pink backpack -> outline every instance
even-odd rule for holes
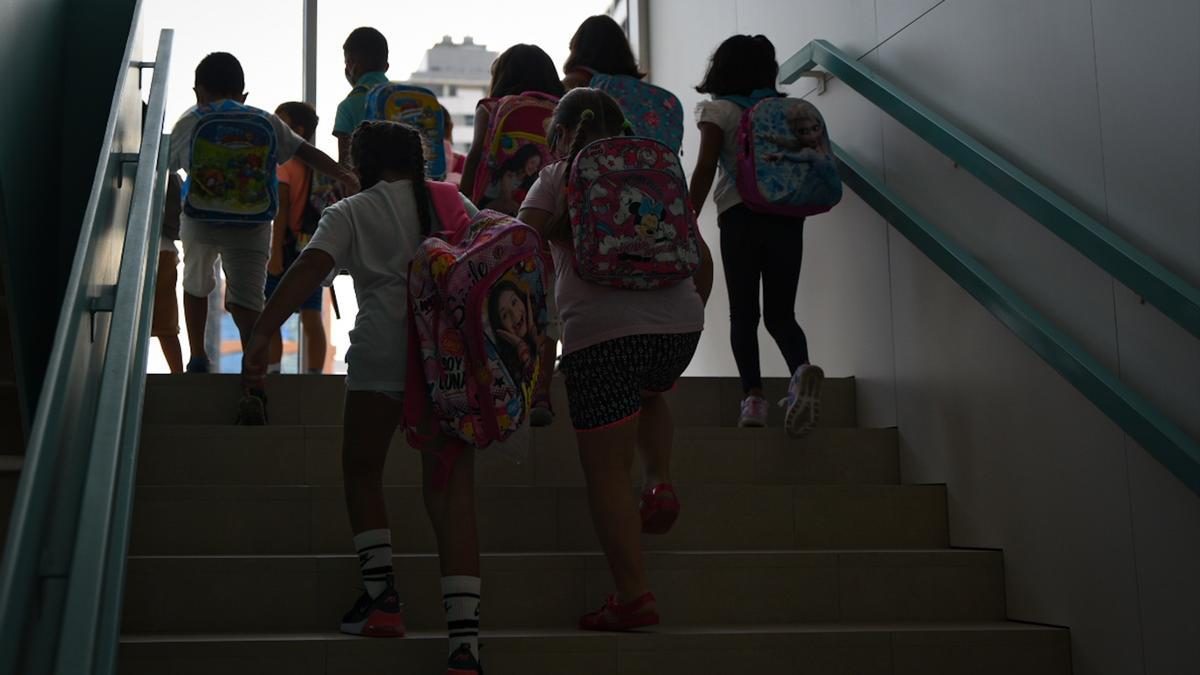
[[[557,102],[557,97],[539,92],[527,92],[522,94],[487,100],[480,103],[489,111],[489,124],[483,147],[484,151],[476,171],[471,198],[479,207],[515,213],[542,167],[553,160],[547,142],[547,130]]]
[[[697,225],[688,195],[685,177],[676,152],[661,142],[644,137],[613,137],[589,143],[576,157],[567,181],[567,202],[572,228],[575,269],[581,278],[594,283],[628,289],[653,289],[673,285],[694,275],[700,264],[701,255]]]
[[[449,460],[463,447],[482,448],[511,436],[525,421],[539,377],[540,358],[547,319],[545,267],[541,254],[542,242],[535,230],[504,214],[485,210],[476,215],[466,239],[460,242],[431,236],[420,245],[409,268],[409,363],[405,402],[405,424],[411,445],[425,449],[433,437],[427,422],[431,421],[449,442]]]

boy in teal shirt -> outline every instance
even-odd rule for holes
[[[354,87],[345,99],[338,105],[332,134],[338,139],[338,161],[344,165],[348,164],[350,138],[357,126],[365,119],[367,95],[375,87],[390,82],[387,75],[389,50],[386,38],[376,29],[369,27],[360,27],[351,32],[343,46],[346,80]]]

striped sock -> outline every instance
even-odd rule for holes
[[[373,529],[356,534],[353,539],[359,560],[364,587],[371,598],[375,598],[392,584],[393,573],[390,529]]]
[[[465,644],[477,662],[479,658],[478,645],[480,596],[481,580],[477,576],[447,576],[441,578],[441,583],[449,637],[449,652],[451,656]]]

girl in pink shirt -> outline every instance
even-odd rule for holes
[[[576,88],[562,98],[551,121],[551,148],[560,160],[544,168],[522,205],[518,219],[538,229],[550,243],[556,270],[556,299],[563,324],[563,370],[571,417],[588,486],[590,510],[618,590],[602,608],[581,618],[580,628],[591,630],[625,630],[659,623],[654,597],[649,591],[641,550],[640,533],[665,534],[679,513],[679,501],[670,482],[669,463],[674,428],[668,404],[661,394],[671,389],[694,355],[703,324],[704,306],[712,287],[712,259],[702,242],[702,266],[695,278],[657,290],[627,290],[587,283],[575,272],[564,186],[574,158],[588,143],[625,133],[626,121],[614,98],[593,88]],[[636,446],[641,451],[646,479],[639,514],[630,500],[630,470]]]

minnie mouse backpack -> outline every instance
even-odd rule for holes
[[[685,177],[676,151],[652,138],[619,136],[599,140],[585,146],[574,161],[567,182],[567,202],[572,231],[575,269],[581,278],[594,283],[628,289],[648,290],[673,285],[693,276],[699,267],[701,258],[699,233],[688,195]]]

